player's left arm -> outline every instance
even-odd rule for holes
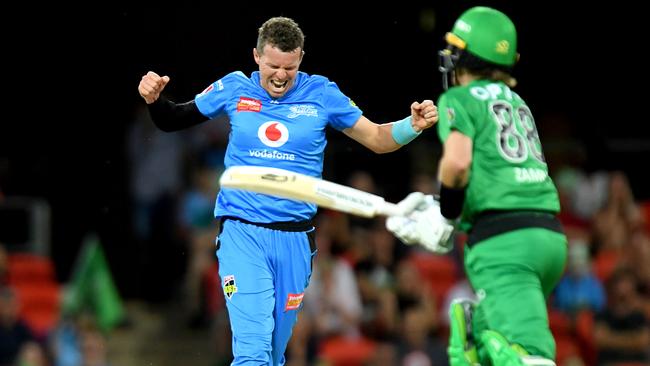
[[[416,138],[423,130],[432,126],[438,121],[438,113],[437,108],[431,100],[426,100],[421,103],[415,101],[411,106],[411,115],[403,120],[384,124],[377,124],[362,115],[352,127],[342,130],[345,134],[366,147],[376,153],[386,153],[394,151]]]

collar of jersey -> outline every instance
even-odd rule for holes
[[[258,86],[260,89],[262,94],[266,100],[275,100],[280,102],[285,100],[289,98],[294,94],[301,84],[306,74],[299,71],[296,76],[294,84],[290,90],[281,97],[276,99],[271,97],[265,89],[261,86],[260,81],[260,75],[259,71],[253,71],[250,78],[254,85]]]

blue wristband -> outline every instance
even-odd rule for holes
[[[413,129],[412,124],[412,117],[410,116],[401,120],[394,122],[392,126],[392,136],[396,143],[400,145],[406,145],[420,135],[421,131],[417,132]]]

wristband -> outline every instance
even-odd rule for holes
[[[421,131],[417,132],[413,129],[412,124],[412,117],[410,116],[401,120],[400,120],[393,123],[391,133],[394,140],[397,144],[402,145],[406,145],[420,135]]]
[[[440,190],[440,208],[442,216],[450,220],[454,220],[458,218],[462,212],[463,207],[465,199],[465,193],[466,187],[458,188],[454,188],[448,187],[441,183]]]

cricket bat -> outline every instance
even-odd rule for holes
[[[225,170],[220,177],[220,184],[222,188],[230,188],[239,189],[313,203],[319,206],[336,210],[363,217],[372,217],[380,215],[387,216],[400,216],[404,213],[397,205],[386,201],[383,197],[350,187],[299,173],[277,168],[257,166],[233,166]]]

